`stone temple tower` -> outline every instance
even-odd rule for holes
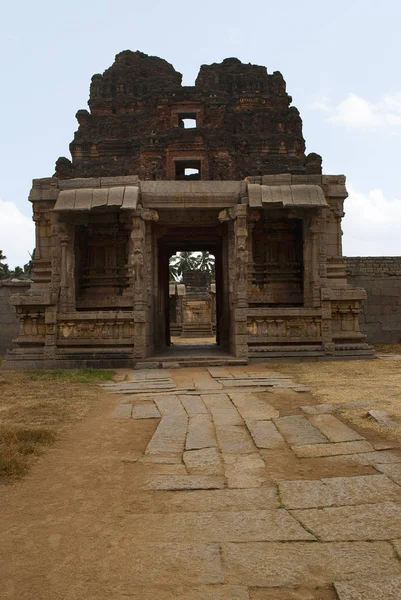
[[[342,205],[347,195],[344,175],[321,175],[322,157],[314,153],[306,155],[300,115],[286,91],[285,81],[278,71],[268,74],[266,68],[229,58],[218,64],[202,65],[194,86],[181,86],[182,76],[165,60],[138,52],[124,51],[117,55],[111,68],[91,78],[89,109],[77,111],[78,128],[70,145],[71,158],[58,158],[54,177],[35,179],[30,195],[36,227],[36,247],[34,257],[34,282],[29,292],[12,297],[20,320],[20,332],[5,362],[10,367],[130,366],[143,361],[156,361],[161,352],[167,362],[170,339],[168,273],[168,258],[177,251],[207,250],[216,256],[216,320],[219,360],[243,363],[253,358],[296,356],[316,357],[370,355],[374,352],[360,331],[358,317],[365,291],[347,285],[341,238]]]

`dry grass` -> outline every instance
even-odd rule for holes
[[[0,482],[7,482],[26,473],[32,463],[33,458],[42,453],[47,446],[53,443],[60,431],[68,425],[84,417],[99,398],[99,388],[96,383],[111,380],[114,375],[113,371],[88,370],[22,371],[15,372],[9,371],[0,374]]]
[[[375,344],[374,346],[377,353],[401,354],[401,343],[397,343],[399,344]]]
[[[310,386],[313,395],[319,403],[328,403],[338,405],[338,411],[342,417],[354,424],[362,432],[369,433],[393,442],[401,442],[401,360],[369,360],[287,363],[281,363],[279,370],[292,376],[301,383]],[[367,415],[368,409],[385,409],[400,425],[396,427],[385,427],[378,424]],[[368,407],[344,407],[340,405],[350,402],[368,402]]]

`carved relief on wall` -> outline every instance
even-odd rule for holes
[[[112,343],[115,342],[132,342],[135,330],[135,325],[133,320],[111,320],[89,319],[85,320],[74,321],[70,320],[60,321],[57,326],[58,338],[59,342],[68,341],[75,343],[80,340],[92,341],[95,340],[98,342],[102,340]]]
[[[275,338],[282,340],[283,338],[294,341],[299,339],[312,340],[321,340],[321,322],[320,318],[308,317],[287,317],[283,316],[282,318],[274,318],[268,317],[252,318],[248,319],[247,327],[249,334],[249,341],[266,341]]]
[[[340,334],[344,337],[352,337],[356,334],[360,335],[359,316],[361,311],[359,302],[355,301],[346,301],[333,302],[331,303],[332,315],[332,325],[333,337],[336,337],[336,334]]]
[[[122,223],[116,222],[108,223],[91,223],[77,227],[75,248],[77,277],[76,304],[78,309],[128,307],[132,305],[132,299],[129,294],[128,252],[128,246],[129,232]],[[141,273],[140,257],[136,254],[136,273],[139,278]]]
[[[28,310],[24,307],[17,307],[16,312],[20,321],[20,325],[18,339],[24,339],[24,343],[44,343],[44,337],[46,333],[45,316],[44,309],[30,309]]]
[[[252,242],[252,262],[249,267],[248,278],[248,303],[299,305],[303,303],[303,254],[302,221],[298,219],[272,220],[262,218],[254,223]]]

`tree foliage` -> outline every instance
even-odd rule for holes
[[[199,252],[195,252],[183,251],[185,252],[180,252],[170,258],[169,265],[169,270],[170,280],[175,281],[182,281],[182,276],[184,271],[195,271],[199,270],[203,272],[208,272],[213,279],[215,275],[215,261],[214,256],[207,251]]]
[[[30,254],[31,260],[21,268],[20,266],[16,266],[14,269],[10,269],[7,263],[3,262],[8,259],[1,249],[0,252],[0,280],[10,279],[15,278],[21,278],[25,276],[29,277],[31,273],[32,269],[32,254]]]

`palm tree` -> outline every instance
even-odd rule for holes
[[[202,251],[197,258],[197,267],[200,271],[209,273],[213,279],[215,275],[215,257],[207,251]]]
[[[169,264],[170,274],[177,280],[181,279],[182,275],[184,271],[190,271],[198,269],[197,262],[197,253],[186,251],[183,252],[180,252],[170,258]]]

